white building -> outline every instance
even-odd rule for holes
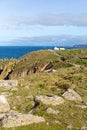
[[[65,48],[59,48],[59,50],[65,50]]]
[[[54,50],[65,50],[65,48],[62,48],[54,47]]]
[[[58,47],[54,47],[54,50],[59,50],[59,48]]]

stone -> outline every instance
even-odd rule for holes
[[[12,93],[10,92],[1,92],[0,94],[6,97],[12,96]]]
[[[0,114],[0,121],[2,121],[3,120],[5,115],[4,114]]]
[[[43,104],[56,106],[57,105],[59,105],[64,103],[64,99],[62,97],[55,95],[51,96],[53,97],[49,96],[45,96],[39,95],[41,96],[36,96],[36,100],[42,102]]]
[[[72,89],[68,89],[62,96],[66,99],[68,100],[75,101],[82,101],[82,99],[80,95]]]
[[[61,122],[57,120],[55,120],[54,123],[59,124],[61,124]]]
[[[83,109],[87,109],[87,106],[85,105],[75,105],[75,107],[82,108]]]
[[[11,91],[18,91],[18,88],[16,87],[12,88],[11,87]]]
[[[52,73],[50,72],[56,72],[56,70],[54,69],[49,69],[44,72]]]
[[[82,125],[81,130],[87,130],[87,126],[83,126]]]
[[[50,62],[46,64],[41,68],[40,72],[41,71],[42,73],[44,71],[52,68],[52,63]]]
[[[14,89],[12,88],[17,87],[18,83],[18,81],[16,80],[0,80],[0,87],[5,89],[7,90]]]
[[[55,115],[59,113],[59,111],[57,110],[51,109],[53,108],[49,108],[45,111],[49,114],[55,114]]]
[[[72,124],[71,124],[67,126],[67,130],[72,130],[73,128]]]
[[[26,99],[33,99],[33,96],[32,95],[28,95],[27,97],[26,95]]]
[[[6,96],[0,95],[0,113],[4,113],[10,111],[10,107],[8,102],[6,98],[4,97]]]
[[[28,85],[26,85],[25,88],[28,89],[31,87]]]
[[[31,114],[24,114],[13,111],[11,112],[10,112],[5,115],[3,120],[2,121],[2,125],[4,128],[8,128],[22,126],[29,125],[35,123],[45,122],[45,119],[44,118],[39,116],[35,116]]]

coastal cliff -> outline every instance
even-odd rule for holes
[[[9,59],[11,60],[6,59],[0,60],[0,121],[1,127],[0,125],[1,130],[3,130],[3,128],[14,128],[18,130],[23,129],[23,130],[30,129],[34,130],[35,129],[42,130],[46,129],[50,130],[60,130],[60,129],[64,130],[69,128],[74,129],[80,129],[87,128],[87,115],[86,117],[87,109],[87,58],[86,60],[87,54],[87,50],[85,49],[81,49],[76,50],[63,50],[59,51],[47,50],[38,51],[27,54],[19,59],[18,60],[14,59]]]

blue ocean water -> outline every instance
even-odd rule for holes
[[[33,51],[43,50],[50,49],[54,49],[55,46],[0,46],[0,59],[4,59],[5,58],[9,59],[13,58],[17,59],[26,54]],[[79,48],[77,47],[79,46],[74,47],[76,46],[70,47],[71,46],[66,46],[65,49],[77,49]],[[87,45],[86,47],[84,46],[83,48],[87,48]],[[82,48],[82,47],[78,47],[80,48]],[[59,47],[61,47],[60,45]]]
[[[26,54],[30,52],[40,50],[47,49],[51,49],[55,48],[52,46],[0,46],[0,59],[6,58],[10,59],[11,58],[16,58],[17,59]]]

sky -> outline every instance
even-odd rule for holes
[[[42,37],[47,36],[45,37],[53,36],[51,37],[60,36],[73,36],[86,37],[87,35],[87,0],[0,0],[0,45],[7,45],[8,40],[9,41],[22,39],[29,38]],[[16,44],[14,43],[13,43],[14,45]]]

